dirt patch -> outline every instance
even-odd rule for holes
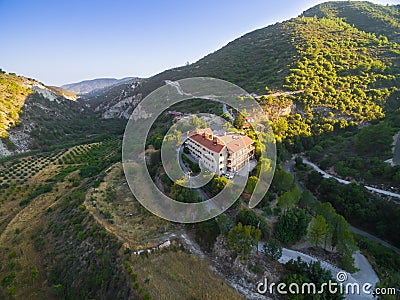
[[[139,284],[145,288],[151,295],[153,299],[224,299],[229,300],[244,299],[240,295],[210,269],[206,261],[202,261],[196,256],[180,250],[166,250],[161,253],[149,255],[149,257],[141,256],[132,258],[130,262],[133,271],[140,280]]]
[[[135,199],[126,182],[121,163],[117,163],[108,169],[103,181],[97,188],[92,188],[86,196],[85,204],[87,208],[103,226],[108,230],[126,241],[128,241],[132,250],[136,250],[145,249],[156,245],[162,237],[174,232],[178,232],[181,228],[177,225],[160,218],[150,213]]]
[[[309,247],[310,248],[305,248],[300,251],[302,252],[318,259],[322,261],[326,261],[333,265],[337,266],[338,265],[339,255],[337,252],[333,252],[329,251],[319,248]]]
[[[213,265],[216,272],[225,278],[229,284],[248,299],[278,299],[273,296],[269,298],[265,295],[260,295],[257,291],[257,284],[265,278],[267,278],[269,282],[279,282],[279,279],[283,274],[285,270],[284,266],[279,263],[268,260],[263,253],[252,252],[246,261],[241,261],[238,256],[227,248],[226,239],[224,236],[220,235],[217,239],[213,249],[212,256]]]

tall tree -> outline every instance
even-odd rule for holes
[[[290,210],[280,215],[276,228],[275,232],[275,236],[278,240],[284,244],[288,244],[298,240],[304,236],[307,232],[307,228],[311,218],[306,212],[305,210],[301,209],[296,209],[294,210]]]
[[[325,239],[329,231],[329,227],[325,219],[322,215],[317,215],[315,219],[311,222],[311,224],[308,235],[310,240],[315,246],[315,247],[319,247],[324,239]]]
[[[238,129],[242,129],[242,128],[244,124],[244,118],[242,114],[240,113],[238,113],[234,121],[234,127]]]
[[[271,240],[264,244],[263,249],[264,254],[269,258],[274,261],[275,261],[279,260],[282,255],[282,247],[279,242],[275,239],[271,239]]]
[[[228,234],[227,242],[229,249],[234,250],[237,254],[241,256],[242,259],[247,259],[248,255],[251,251],[252,248],[258,244],[258,241],[261,236],[261,231],[253,226],[249,225],[244,226],[239,222]]]
[[[280,194],[284,193],[292,188],[294,184],[294,180],[293,176],[283,170],[276,170],[271,185],[272,189]]]
[[[171,198],[180,202],[191,203],[195,203],[200,202],[203,200],[195,189],[191,189],[187,187],[183,186],[183,184],[187,183],[187,178],[182,178],[184,179],[178,180],[172,185],[171,190]]]
[[[220,214],[216,219],[217,224],[221,233],[225,235],[227,235],[231,229],[235,226],[235,223],[233,219],[224,214]]]
[[[263,238],[267,238],[269,234],[269,229],[264,217],[263,217],[259,215],[254,211],[253,210],[243,209],[237,214],[236,218],[236,222],[239,223],[239,222],[243,224],[244,225],[250,225],[261,230],[261,231]]]
[[[308,211],[313,211],[311,210],[315,209],[316,199],[315,199],[313,194],[308,190],[307,189],[303,191],[299,202],[300,206]]]
[[[284,212],[288,210],[288,209],[292,209],[295,208],[301,197],[301,193],[297,186],[294,186],[293,188],[288,191],[287,191],[278,198],[278,207],[280,207]]]

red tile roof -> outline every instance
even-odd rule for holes
[[[229,151],[234,152],[240,151],[242,149],[248,146],[253,144],[254,142],[252,139],[245,135],[228,135],[221,137],[221,139],[226,145]]]
[[[207,138],[203,138],[201,134],[195,134],[191,136],[190,137],[190,138],[206,148],[210,150],[218,153],[222,151],[225,146],[220,143],[220,141],[215,145],[214,146],[213,141]]]
[[[210,127],[205,129],[196,129],[189,134],[189,138],[190,138],[206,148],[213,151],[218,153],[222,151],[225,146],[229,149],[228,150],[232,152],[236,152],[254,143],[254,141],[250,138],[248,136],[235,133],[230,133],[223,135],[214,135]],[[215,146],[213,142],[212,137],[213,137],[218,141]],[[203,133],[206,133],[205,138],[203,138]]]

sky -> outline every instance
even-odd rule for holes
[[[130,76],[149,77],[167,69],[192,63],[213,52],[246,33],[297,16],[307,9],[324,1],[318,0],[203,0],[199,1],[183,0],[116,0],[112,1],[96,0],[34,0],[0,0],[0,68],[8,72],[12,72],[36,79],[46,84],[59,86],[63,84],[101,77],[121,78]],[[400,4],[400,0],[374,0],[370,2],[381,4]]]

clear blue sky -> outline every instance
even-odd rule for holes
[[[154,0],[116,0],[112,1],[94,0],[70,0],[66,1],[54,0],[42,1],[0,0],[1,37],[0,56],[0,69],[37,79],[49,85],[57,85],[100,77],[120,77],[133,76],[148,77],[166,69],[183,65],[188,61],[191,63],[220,48],[232,40],[248,32],[298,15],[303,11],[323,1],[313,0],[201,0],[172,0],[168,1]],[[399,4],[400,0],[376,0],[371,2],[383,4]]]

